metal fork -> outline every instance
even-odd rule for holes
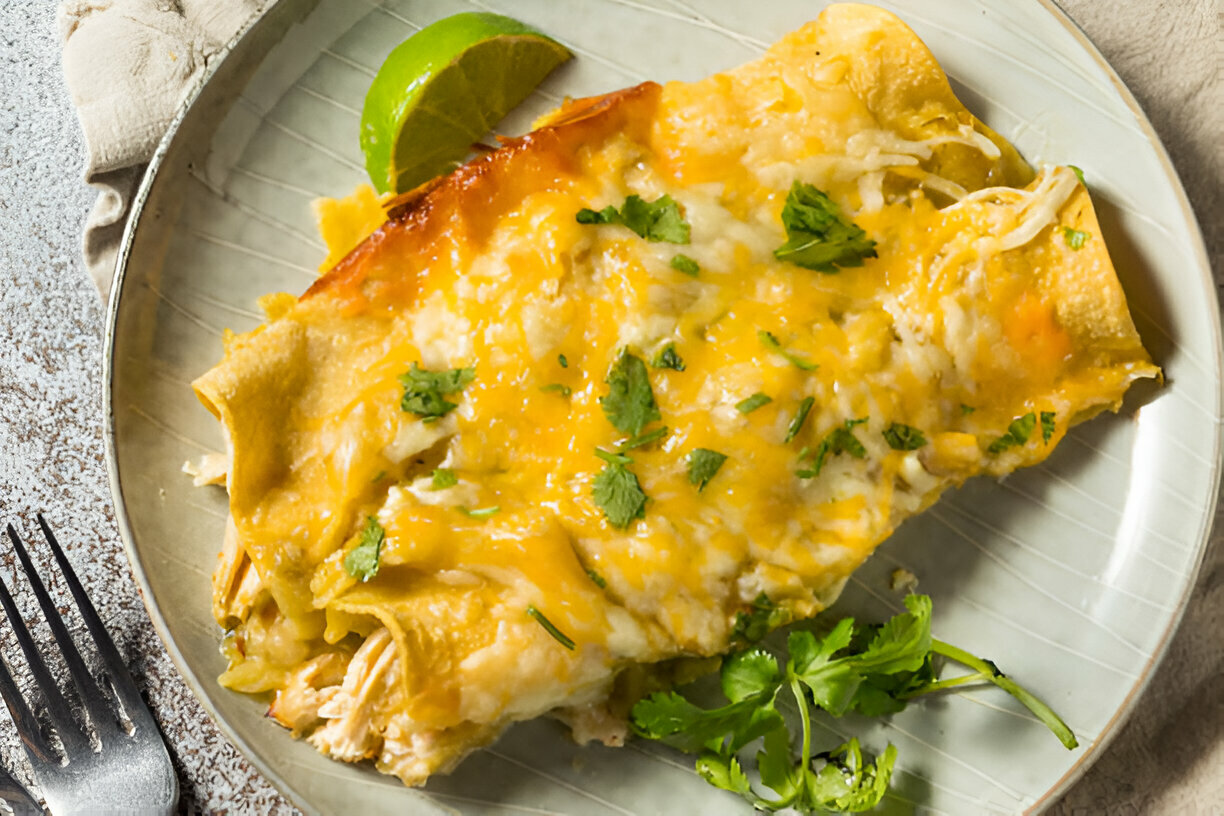
[[[34,778],[51,813],[57,816],[68,814],[170,814],[178,801],[178,784],[164,742],[121,657],[41,513],[37,520],[97,649],[118,711],[112,704],[86,666],[52,600],[32,564],[23,542],[11,523],[6,530],[64,660],[84,709],[76,716],[37,649],[4,583],[0,579],[0,599],[45,704],[45,711],[59,746],[45,733],[19,691],[7,666],[0,659],[0,691],[31,763]]]

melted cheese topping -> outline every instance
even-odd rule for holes
[[[762,592],[794,618],[812,616],[835,598],[847,577],[901,521],[974,473],[1001,474],[1044,459],[1072,423],[1117,404],[1132,379],[1157,374],[1139,343],[1101,240],[1072,251],[1060,227],[1097,232],[1087,195],[1068,168],[1047,168],[1036,179],[1008,145],[960,107],[928,52],[895,17],[867,7],[836,6],[747,66],[692,84],[651,85],[565,108],[541,130],[414,196],[299,302],[273,301],[268,325],[228,342],[225,361],[196,384],[202,398],[227,427],[232,531],[216,584],[217,617],[231,629],[229,686],[276,692],[275,716],[340,759],[376,756],[384,769],[416,784],[495,736],[506,723],[562,707],[589,732],[615,741],[618,725],[603,712],[618,674],[631,665],[727,650],[735,620]],[[633,452],[632,468],[649,500],[642,518],[619,530],[593,499],[592,483],[604,464],[594,453],[625,441],[601,410],[607,371],[623,348],[647,360],[672,343],[685,370],[651,368],[648,376],[668,435]],[[878,259],[829,275],[778,261],[783,200],[795,179],[822,189],[877,243]],[[647,242],[622,226],[579,224],[579,209],[621,205],[629,195],[674,198],[692,229],[689,245]],[[401,410],[399,377],[415,363],[433,370],[475,367],[454,411],[433,423]],[[830,455],[818,476],[803,478],[801,456],[849,419],[865,455]],[[370,516],[386,530],[377,575],[364,583],[343,566]],[[1053,433],[991,453],[1014,418],[1042,412],[1053,418]],[[725,453],[727,461],[701,492],[688,479],[685,455],[699,447]],[[367,218],[335,204],[324,235],[344,247]],[[894,422],[921,429],[928,443],[916,451],[893,450],[883,432]],[[762,330],[815,369],[805,370],[760,342]],[[802,399],[815,406],[795,439],[784,438]],[[568,650],[527,612],[530,605],[574,642]],[[435,490],[428,475],[438,466],[454,470],[458,484]],[[670,268],[677,251],[700,264],[696,278]],[[773,401],[745,415],[734,406],[758,391]]]

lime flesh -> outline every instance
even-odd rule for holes
[[[379,192],[404,192],[450,169],[470,152],[471,144],[485,135],[556,67],[572,56],[565,47],[532,28],[505,16],[488,13],[464,13],[448,17],[427,26],[394,49],[381,66],[367,94],[361,118],[360,141],[370,179]]]

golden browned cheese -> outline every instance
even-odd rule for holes
[[[1135,332],[1086,191],[1067,167],[1033,173],[1010,146],[960,106],[932,55],[903,23],[877,8],[841,4],[782,40],[757,61],[696,83],[650,84],[567,104],[533,132],[392,203],[390,217],[302,296],[268,298],[269,323],[227,341],[224,360],[194,384],[227,435],[231,525],[213,587],[232,663],[222,682],[241,691],[273,691],[276,718],[340,760],[374,757],[381,768],[417,785],[518,720],[560,710],[582,738],[621,739],[624,725],[606,705],[616,677],[628,667],[726,651],[736,617],[763,593],[793,619],[813,615],[834,600],[848,576],[898,524],[971,475],[1000,474],[1044,460],[1072,424],[1118,405],[1132,380],[1158,375]],[[630,469],[648,498],[641,517],[617,528],[592,496],[601,458],[626,440],[601,410],[607,372],[623,349],[649,362],[670,344],[684,366],[648,369],[665,437],[631,451]],[[780,212],[795,180],[822,189],[876,243],[877,257],[830,275],[778,260],[772,252],[786,240]],[[667,194],[692,228],[688,245],[647,241],[623,226],[578,223],[577,212]],[[458,407],[432,422],[401,409],[401,376],[414,365],[435,371],[474,367],[473,382],[448,396]],[[363,581],[344,566],[372,518],[385,532],[376,575]],[[702,491],[689,479],[686,457],[700,447],[728,457]],[[813,475],[820,444],[849,421],[856,445],[829,452]],[[923,445],[897,450],[886,432],[896,423],[921,431]],[[814,407],[793,439],[786,437],[805,397]],[[759,391],[772,401],[746,414],[735,406]],[[454,470],[458,484],[434,487],[434,468]],[[694,277],[672,267],[678,252],[699,264]],[[333,220],[330,242],[344,246],[352,230]],[[1014,421],[1030,429],[1027,437],[1000,444]],[[529,606],[560,631],[554,638]]]

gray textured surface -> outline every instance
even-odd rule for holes
[[[7,0],[0,4],[0,265],[5,272],[0,287],[0,517],[30,529],[36,509],[47,513],[148,697],[168,737],[182,783],[185,810],[240,814],[285,814],[293,812],[218,733],[180,681],[146,617],[119,543],[106,481],[101,432],[101,346],[104,311],[79,259],[79,232],[94,195],[80,180],[83,151],[74,114],[61,81],[52,0]],[[1088,774],[1052,812],[1061,816],[1155,813],[1218,814],[1224,810],[1224,551],[1218,545],[1205,564],[1186,620],[1134,717]],[[1147,110],[1182,175],[1207,237],[1218,281],[1224,268],[1224,175],[1219,11],[1212,0],[1119,3],[1102,0],[1064,0],[1063,4],[1115,66]],[[0,759],[24,777],[23,762],[10,722],[0,717]],[[1,575],[11,584],[13,559],[5,552]],[[6,635],[0,640],[7,655],[13,645]]]

